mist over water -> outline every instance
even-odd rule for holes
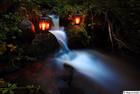
[[[123,81],[122,80],[119,74],[114,70],[110,67],[108,65],[107,61],[103,60],[101,56],[96,54],[98,53],[97,52],[90,50],[84,50],[80,51],[72,51],[66,54],[62,54],[62,55],[55,57],[56,61],[56,63],[60,65],[61,66],[65,63],[71,66],[78,72],[82,74],[87,78],[92,81],[97,83],[104,87],[106,89],[111,91],[112,92],[118,89],[115,87],[119,87],[121,86]]]
[[[63,66],[64,62],[65,63],[71,66],[78,72],[82,74],[90,80],[95,82],[99,84],[105,88],[106,89],[113,93],[116,90],[118,90],[117,87],[121,87],[123,81],[120,76],[115,70],[108,66],[106,62],[108,62],[109,61],[105,61],[101,56],[97,55],[99,53],[92,50],[84,50],[80,51],[76,50],[77,51],[72,51],[68,48],[67,41],[67,37],[65,32],[63,28],[60,28],[58,23],[59,19],[59,17],[55,18],[55,16],[49,16],[53,19],[54,25],[53,29],[48,32],[52,33],[55,36],[57,40],[60,45],[60,51],[57,53],[56,54],[54,58],[56,64],[60,66]],[[106,58],[105,56],[104,58]]]

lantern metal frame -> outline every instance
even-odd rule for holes
[[[77,14],[73,16],[73,19],[74,25],[80,25],[82,23],[83,17],[81,14],[77,13]],[[80,20],[77,22],[76,24],[76,20]]]
[[[42,31],[47,31],[51,29],[53,25],[52,19],[49,16],[43,17],[40,18],[38,26],[39,26],[39,30],[41,33]],[[42,25],[44,24],[44,30],[42,30],[40,24]],[[47,24],[47,25],[46,24]],[[49,26],[48,26],[49,25]],[[46,27],[47,26],[47,27]]]

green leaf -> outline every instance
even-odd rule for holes
[[[8,83],[8,87],[11,87],[12,84],[10,83]]]
[[[2,94],[7,94],[8,93],[8,89],[4,89],[2,92]]]
[[[13,84],[11,87],[11,89],[15,89],[17,87],[16,84]]]
[[[27,85],[26,87],[29,89],[33,88],[35,86],[33,85]]]

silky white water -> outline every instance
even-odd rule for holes
[[[53,29],[48,32],[52,33],[55,36],[57,40],[60,45],[60,51],[57,53],[56,54],[54,58],[57,64],[61,66],[62,65],[65,63],[70,65],[71,66],[78,72],[84,75],[92,81],[94,81],[99,84],[103,86],[105,88],[111,91],[113,91],[117,90],[116,86],[120,87],[122,80],[117,72],[107,65],[109,63],[105,63],[108,61],[106,61],[102,58],[107,58],[104,56],[102,57],[98,55],[101,54],[97,52],[92,50],[80,50],[82,51],[75,50],[73,51],[68,48],[67,41],[67,36],[64,30],[64,28],[60,28],[58,22],[59,24],[59,17],[55,17],[53,14],[52,16],[49,16],[53,19],[54,25]]]

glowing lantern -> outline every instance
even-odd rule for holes
[[[52,24],[50,18],[48,20],[48,17],[45,18],[45,17],[41,19],[39,23],[39,28],[41,31],[45,31],[51,29]]]
[[[80,17],[76,17],[75,20],[75,24],[80,24],[81,20]]]
[[[41,31],[45,31],[50,29],[50,23],[46,21],[40,21],[39,24],[39,28]]]
[[[75,15],[74,17],[74,21],[75,25],[80,25],[82,21],[82,16],[80,15]]]

